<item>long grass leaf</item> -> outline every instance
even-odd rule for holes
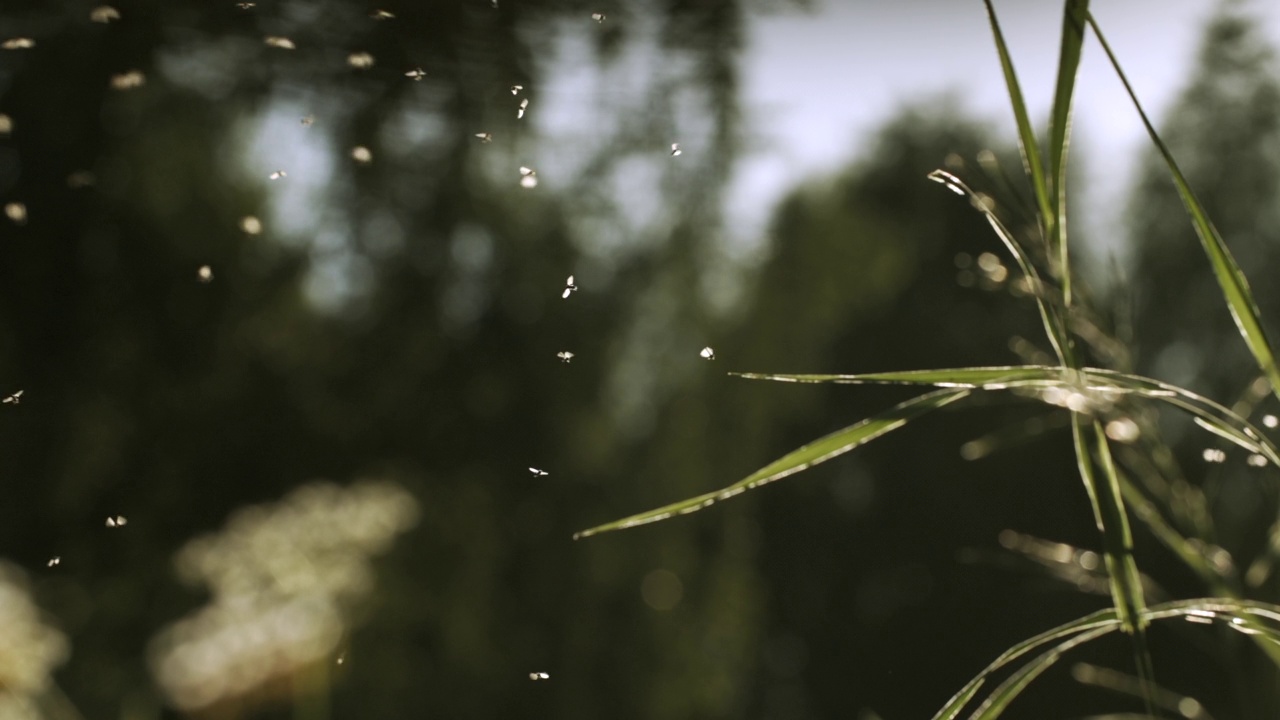
[[[949,720],[958,716],[965,706],[989,676],[1020,657],[1050,643],[1098,629],[1114,630],[1120,626],[1113,609],[1105,609],[1064,624],[1017,643],[1006,650],[972,679],[935,714],[932,720]]]
[[[1027,365],[1010,366],[970,367],[846,375],[739,373],[730,374],[749,379],[759,379],[788,382],[862,384],[876,383],[897,384],[924,384],[942,387],[992,388],[1012,383],[1031,381],[1050,381],[1061,377],[1062,369],[1057,366]]]
[[[1072,298],[1067,225],[1067,157],[1070,135],[1073,94],[1084,41],[1085,19],[1088,13],[1088,0],[1067,0],[1065,5],[1058,72],[1050,120],[1049,159],[1049,176],[1052,190],[1051,207],[1053,235],[1049,238],[1050,247],[1057,250],[1059,271],[1064,307],[1070,307]]]
[[[1029,684],[1060,659],[1063,654],[1076,647],[1111,632],[1114,627],[1101,627],[1079,634],[1056,645],[1021,667],[995,689],[971,716],[971,720],[993,720],[1001,715],[1006,708]]]
[[[624,529],[662,520],[678,515],[694,512],[746,491],[799,472],[838,456],[903,426],[913,419],[970,395],[970,389],[946,389],[925,394],[899,404],[890,409],[825,436],[782,457],[730,486],[579,532],[573,536],[577,539],[608,531]]]
[[[984,0],[998,53],[1016,123],[1021,154],[1025,169],[1033,187],[1042,221],[1050,222],[1053,217],[1049,188],[1039,148],[1013,64],[991,0]],[[1050,236],[1052,228],[1043,227],[1046,237]]]
[[[1261,456],[1280,467],[1280,451],[1270,439],[1244,417],[1215,401],[1175,385],[1141,376],[1098,368],[1066,369],[1060,366],[1036,365],[937,369],[857,374],[806,374],[732,373],[744,378],[799,383],[872,384],[921,384],[939,387],[964,387],[988,390],[1012,390],[1022,388],[1058,388],[1097,395],[1114,400],[1123,394],[1131,394],[1163,402],[1190,414],[1201,427]]]
[[[1123,605],[1127,610],[1120,613],[1122,620],[1126,614],[1136,619],[1136,625],[1124,627],[1130,635],[1139,676],[1143,682],[1143,697],[1147,712],[1153,713],[1155,679],[1150,652],[1146,640],[1145,627],[1148,622],[1145,615],[1147,609],[1139,570],[1133,550],[1133,541],[1119,475],[1110,450],[1108,439],[1100,423],[1095,419],[1092,423],[1095,456],[1102,471],[1098,491],[1107,524],[1103,532],[1106,562],[1113,601],[1118,606]]]
[[[1113,550],[1108,554],[1114,556],[1116,567],[1108,572],[1112,577],[1112,591],[1118,602],[1123,602],[1129,615],[1138,619],[1138,630],[1145,624],[1144,614],[1146,607],[1140,575],[1133,552],[1133,541],[1117,468],[1110,450],[1108,439],[1100,423],[1094,419],[1092,426],[1094,441],[1094,453],[1101,471],[1099,493],[1108,526],[1112,529],[1109,533]]]
[[[1045,299],[1045,285],[1029,255],[1016,238],[995,213],[989,201],[979,196],[965,183],[952,173],[940,169],[928,174],[928,178],[967,198],[973,208],[982,214],[1015,261],[1031,286],[1030,292],[1036,303],[1048,339],[1061,365],[1074,366],[1067,326],[1058,306],[1050,306]]]
[[[1030,669],[1023,668],[1000,685],[977,711],[988,714],[974,716],[990,720],[998,717],[999,712],[991,713],[994,705],[999,702],[1002,710],[1037,676],[1069,649],[1120,629],[1123,625],[1111,607],[1069,622],[1018,643],[1006,650],[973,678],[934,715],[933,720],[950,720],[958,716],[983,683],[995,673],[1025,655],[1052,643],[1057,644],[1030,662]],[[1199,598],[1169,602],[1147,608],[1140,614],[1143,622],[1193,616],[1201,620],[1222,620],[1227,626],[1266,642],[1280,643],[1280,605],[1227,598]]]
[[[1111,48],[1093,16],[1089,13],[1088,21],[1128,94],[1152,141],[1162,156],[1171,174],[1178,193],[1192,220],[1193,225],[1207,255],[1237,328],[1260,368],[1270,382],[1273,393],[1280,398],[1280,371],[1276,367],[1275,355],[1263,329],[1259,311],[1245,276],[1227,247],[1225,242],[1211,222],[1165,143],[1161,139],[1145,112]]]

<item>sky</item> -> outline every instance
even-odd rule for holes
[[[839,168],[855,157],[868,135],[904,105],[951,89],[974,116],[990,120],[1012,142],[1015,126],[982,0],[812,0],[810,8],[755,14],[749,24],[749,42],[742,59],[742,88],[755,152],[743,160],[729,200],[736,232],[761,238],[773,205],[796,181]],[[1073,154],[1081,158],[1086,191],[1080,223],[1106,249],[1119,247],[1120,234],[1106,230],[1118,217],[1146,137],[1138,117],[1095,38],[1086,39],[1074,103]],[[1219,4],[1218,0],[1094,0],[1091,8],[1144,106],[1158,126],[1193,68],[1203,27]],[[995,0],[995,5],[1034,123],[1048,117],[1057,65],[1063,6],[1058,0]],[[1264,33],[1274,42],[1280,39],[1280,2],[1243,0],[1239,3],[1263,23]],[[921,191],[931,191],[922,177]]]

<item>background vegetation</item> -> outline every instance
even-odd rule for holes
[[[0,555],[9,561],[4,588],[25,588],[44,615],[0,592],[8,628],[51,626],[0,652],[0,693],[23,698],[12,717],[198,716],[671,718],[927,717],[994,656],[1018,640],[1108,604],[1105,578],[1082,550],[1100,549],[1063,420],[1037,406],[998,398],[930,418],[804,476],[689,518],[573,543],[575,530],[727,484],[801,443],[906,398],[901,389],[771,385],[726,377],[725,370],[831,372],[1044,362],[1038,318],[996,236],[968,203],[924,179],[941,166],[992,196],[1015,227],[1036,223],[1013,143],[936,97],[904,109],[843,172],[798,186],[775,210],[767,249],[753,263],[735,253],[721,216],[723,193],[747,136],[736,90],[745,8],[737,2],[626,3],[602,9],[549,0],[385,4],[319,2],[118,4],[119,19],[90,20],[90,6],[17,0],[0,9],[0,39],[31,38],[35,45],[0,52],[0,202],[13,209],[0,226],[0,395],[23,394],[0,410]],[[1266,414],[1268,406],[1163,166],[1154,155],[1130,201],[1130,257],[1116,274],[1100,259],[1081,258],[1103,359]],[[1236,6],[1223,6],[1164,135],[1254,283],[1264,318],[1280,316],[1280,296],[1265,278],[1275,259],[1280,156],[1280,100],[1271,50]],[[1247,597],[1277,601],[1275,574],[1243,577],[1266,553],[1277,506],[1275,468],[1250,465],[1244,452],[1173,417],[1160,419],[1171,497],[1207,498],[1169,506],[1188,533],[1225,552]],[[1248,639],[1215,627],[1153,629],[1151,645],[1160,684],[1197,699],[1204,717],[1275,718],[1280,706],[1276,669]],[[1059,717],[1143,707],[1067,662],[1017,701],[1026,717]],[[1211,592],[1138,524],[1136,541],[1151,601]],[[192,664],[249,677],[201,680],[202,696],[175,692],[168,657],[192,638],[212,638]],[[543,94],[559,61],[594,68],[587,97]],[[567,103],[579,107],[572,136],[538,135],[529,117]],[[1133,673],[1127,642],[1117,637],[1074,658]],[[537,171],[537,187],[521,187],[521,167]],[[1205,462],[1205,448],[1224,450],[1226,462]],[[272,634],[295,620],[303,635]],[[560,298],[569,274],[580,290]]]

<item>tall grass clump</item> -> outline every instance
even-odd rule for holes
[[[814,440],[726,487],[586,530],[579,537],[642,525],[700,509],[847,453],[932,411],[966,401],[982,393],[1007,392],[1058,408],[1068,418],[1077,467],[1100,536],[1112,607],[1049,630],[1009,648],[956,693],[934,717],[950,719],[972,707],[970,718],[984,720],[999,717],[1012,700],[1068,651],[1112,632],[1129,636],[1140,688],[1149,716],[1167,708],[1167,692],[1156,686],[1146,635],[1151,623],[1173,618],[1221,622],[1249,637],[1280,666],[1280,606],[1243,599],[1231,570],[1218,560],[1213,547],[1177,529],[1159,505],[1157,462],[1122,462],[1113,451],[1113,442],[1128,443],[1151,456],[1163,449],[1143,405],[1162,404],[1189,415],[1199,427],[1280,467],[1280,450],[1239,410],[1176,385],[1112,368],[1092,367],[1085,363],[1094,335],[1082,332],[1088,312],[1073,287],[1067,215],[1067,172],[1074,88],[1086,34],[1093,34],[1126,89],[1185,206],[1239,334],[1254,359],[1262,382],[1280,397],[1280,373],[1246,277],[1147,116],[1085,0],[1065,0],[1058,70],[1046,146],[1033,130],[1015,69],[991,0],[984,1],[1015,121],[1023,168],[1034,197],[1036,228],[1019,237],[999,217],[992,202],[953,173],[938,169],[928,177],[965,198],[984,217],[1022,273],[1023,284],[1034,301],[1055,362],[1050,364],[833,375],[740,373],[745,378],[799,383],[900,384],[930,389],[887,410]],[[1205,583],[1215,596],[1148,605],[1133,549],[1131,515]],[[1280,529],[1272,529],[1271,544],[1280,548]]]

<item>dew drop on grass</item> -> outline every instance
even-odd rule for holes
[[[269,46],[281,49],[292,50],[296,49],[296,47],[292,40],[286,37],[278,36],[266,36],[264,39],[265,44]]]
[[[18,390],[3,399],[2,404],[13,404],[15,405],[20,404],[24,391],[25,390]]]
[[[483,143],[492,143],[492,134],[488,132],[481,132],[479,133],[475,133],[475,137],[479,139]]]
[[[359,52],[348,55],[347,62],[351,67],[359,69],[367,69],[373,67],[375,63],[374,56],[366,52]]]
[[[566,351],[562,351],[557,353],[557,357],[564,363],[569,363],[575,355],[571,352]]]
[[[103,5],[95,8],[91,11],[89,16],[91,21],[105,24],[121,18],[120,13],[112,6]]]
[[[111,87],[116,90],[126,90],[136,88],[142,86],[146,81],[145,75],[140,71],[136,70],[132,70],[127,72],[113,75],[110,80]]]
[[[212,281],[213,277],[213,273],[211,267],[208,265],[201,265],[197,272],[197,279],[202,283],[206,284]]]
[[[1214,463],[1221,463],[1226,461],[1226,454],[1224,450],[1213,448],[1205,448],[1202,453],[1202,457],[1205,462]]]
[[[6,40],[0,44],[0,49],[10,50],[27,49],[34,47],[36,42],[33,39],[25,37],[16,37]]]
[[[534,188],[538,185],[538,180],[536,171],[530,168],[521,166],[519,170],[521,177],[520,186],[527,189]]]
[[[1264,455],[1258,454],[1251,454],[1247,460],[1248,465],[1255,467],[1264,467],[1268,464],[1268,460]]]
[[[1131,443],[1138,439],[1140,432],[1138,425],[1132,419],[1126,418],[1118,418],[1107,423],[1105,430],[1107,437],[1118,442],[1127,443]]]
[[[534,672],[529,674],[530,680],[538,681],[539,680],[549,680],[549,674],[544,672]]]
[[[371,151],[366,146],[357,146],[351,149],[351,157],[357,162],[363,164],[368,164],[372,162],[373,158]]]
[[[703,359],[710,360],[715,360],[715,355],[714,351],[711,347],[707,346],[702,349],[699,354]]]
[[[1273,429],[1280,425],[1280,420],[1274,415],[1268,414],[1263,417],[1262,421],[1264,426],[1268,428]]]
[[[1189,720],[1194,720],[1205,717],[1203,707],[1200,702],[1193,698],[1189,697],[1182,697],[1177,704],[1177,711],[1185,718]]]
[[[5,214],[13,223],[21,225],[26,223],[28,215],[26,205],[20,202],[10,202],[4,206]]]
[[[1099,567],[1099,558],[1098,554],[1092,551],[1086,550],[1079,553],[1077,560],[1078,563],[1083,569],[1092,571]]]
[[[249,235],[257,235],[262,232],[263,226],[260,220],[255,216],[250,215],[243,217],[240,221],[240,229],[245,233]]]
[[[930,173],[927,178],[935,182],[942,184],[958,195],[964,196],[966,194],[962,184],[957,177],[948,172],[939,169]]]
[[[415,81],[420,81],[426,77],[426,73],[420,66],[405,73],[405,76]]]

